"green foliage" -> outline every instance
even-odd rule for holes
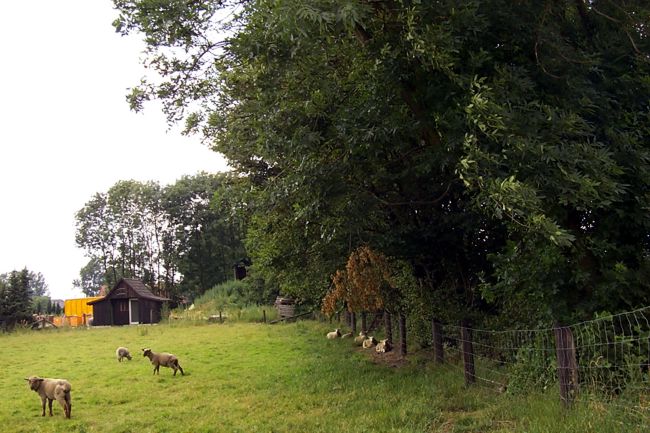
[[[17,323],[21,321],[27,321],[31,319],[32,305],[31,298],[32,294],[31,285],[31,281],[33,274],[26,267],[20,271],[14,270],[7,274],[3,274],[0,280],[0,316],[3,329],[11,328]]]
[[[114,24],[121,33],[139,32],[148,44],[147,64],[158,76],[133,90],[132,105],[139,109],[146,100],[159,98],[170,121],[186,121],[187,132],[197,132],[227,157],[237,176],[238,214],[245,215],[246,245],[259,277],[293,295],[314,303],[323,298],[335,270],[341,268],[350,252],[362,244],[410,264],[422,295],[409,296],[408,306],[423,317],[431,307],[451,316],[517,313],[518,324],[575,316],[588,317],[606,305],[619,310],[648,303],[648,234],[650,230],[650,156],[646,142],[649,134],[650,40],[646,35],[650,14],[647,2],[474,0],[425,2],[287,0],[269,1],[195,2],[114,0],[120,15]]]
[[[80,271],[80,279],[73,280],[73,286],[81,290],[84,295],[88,297],[96,296],[99,294],[101,287],[107,283],[107,278],[100,260],[93,257],[88,262]]]
[[[258,293],[251,290],[251,287],[246,280],[231,280],[215,286],[207,291],[202,295],[194,300],[194,304],[199,308],[205,309],[208,305],[219,311],[223,311],[227,308],[232,307],[243,307],[252,304],[258,304],[261,299]]]

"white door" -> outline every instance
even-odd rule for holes
[[[139,304],[137,299],[130,299],[129,302],[129,310],[130,324],[138,324],[140,323],[139,314]]]

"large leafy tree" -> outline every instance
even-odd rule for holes
[[[194,176],[185,176],[165,189],[163,206],[166,210],[173,237],[173,255],[176,268],[183,276],[179,290],[194,295],[201,294],[206,290],[233,277],[233,265],[246,256],[242,240],[242,234],[239,226],[229,219],[232,211],[225,207],[224,197],[220,196],[221,185],[227,179],[227,175],[212,175],[205,173],[200,173]]]
[[[148,99],[160,98],[170,121],[185,120],[188,131],[199,131],[250,184],[243,198],[251,219],[246,244],[261,272],[274,275],[286,289],[313,299],[321,299],[331,274],[357,245],[366,244],[394,258],[407,260],[423,287],[421,298],[434,297],[462,308],[492,301],[522,320],[541,320],[607,308],[628,308],[648,301],[648,185],[649,7],[645,1],[434,1],[430,2],[390,1],[261,0],[248,2],[114,0],[120,14],[114,24],[121,33],[140,31],[148,44],[148,63],[160,76],[133,89],[129,99],[136,110]]]

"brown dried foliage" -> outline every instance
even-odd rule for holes
[[[332,277],[334,288],[327,293],[322,302],[322,313],[329,315],[335,313],[337,301],[345,301],[350,312],[375,311],[382,309],[384,305],[382,294],[382,287],[393,287],[390,281],[390,269],[388,260],[383,254],[375,252],[367,246],[361,246],[351,253],[348,259],[345,270],[337,270]]]

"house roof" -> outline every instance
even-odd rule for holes
[[[113,291],[114,291],[121,285],[119,284],[123,282],[136,293],[138,297],[150,300],[159,301],[161,302],[170,301],[170,299],[154,295],[151,291],[142,281],[138,279],[127,278],[123,278],[117,282],[111,291],[108,292],[104,298],[88,302],[89,305],[97,303],[109,298]]]

